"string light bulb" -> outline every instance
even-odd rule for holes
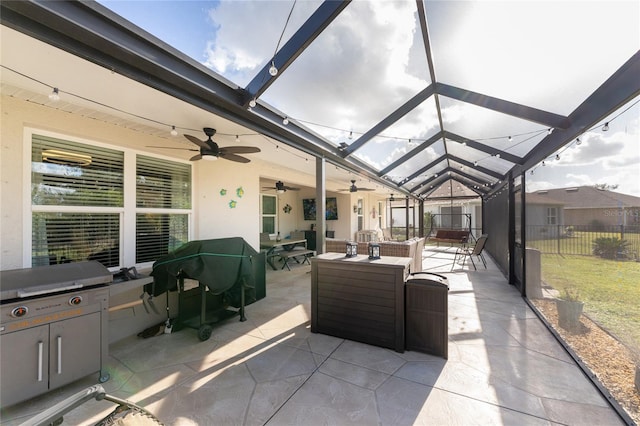
[[[175,136],[174,137],[178,135],[178,133],[175,127],[176,126],[172,126],[172,128],[170,132],[171,136]]]
[[[478,166],[478,161],[474,161],[474,166]]]
[[[54,87],[52,91],[48,96],[50,100],[55,102],[60,100],[59,89],[56,87]]]
[[[556,160],[560,160],[560,155],[558,154],[556,154],[555,158]]]
[[[542,161],[542,165],[544,168],[545,164],[545,161]]]
[[[239,143],[240,139],[239,140],[239,135],[236,135],[235,139],[236,143]]]
[[[581,138],[576,138],[576,145],[580,145],[582,143],[580,139]]]
[[[349,133],[348,139],[351,139],[349,140],[353,139],[353,133],[351,130]]]
[[[605,122],[605,123],[602,128],[602,131],[608,131],[609,129],[609,122]]]
[[[256,99],[254,98],[249,101],[249,105],[252,109],[253,108],[257,105]]]
[[[269,73],[271,76],[275,76],[278,74],[278,70],[275,65],[274,61],[272,59],[271,64],[271,65],[269,69]]]
[[[513,139],[512,136],[508,136],[508,141],[511,142],[512,142]]]
[[[289,120],[288,117],[285,116],[283,120],[283,125],[285,125],[285,126],[289,124]]]
[[[554,129],[555,128],[549,128],[548,131],[549,136],[551,133],[552,135],[552,133]]]

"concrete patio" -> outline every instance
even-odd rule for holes
[[[454,424],[527,425],[538,424],[615,425],[624,423],[495,266],[487,255],[488,268],[475,271],[468,261],[451,271],[454,249],[429,247],[423,253],[425,271],[445,273],[449,280],[449,359],[445,359],[416,352],[402,353],[310,332],[310,266],[294,265],[291,270],[267,271],[267,298],[247,307],[247,322],[240,322],[233,318],[215,327],[212,337],[203,343],[199,341],[195,330],[190,329],[146,339],[131,337],[111,345],[109,367],[112,379],[103,385],[109,394],[132,401],[150,410],[167,425],[365,425]],[[3,425],[16,425],[93,383],[96,377],[89,377],[59,390],[3,410],[1,421]],[[64,424],[79,425],[95,424],[116,406],[106,401],[90,401],[67,414]]]

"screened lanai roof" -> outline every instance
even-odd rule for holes
[[[486,195],[512,175],[524,172],[640,95],[640,4],[636,1],[529,1],[505,2],[483,1],[258,1],[144,2],[104,1],[97,3],[25,2],[2,2],[1,23],[49,43],[306,152],[418,198],[426,198],[450,180],[480,195]]]

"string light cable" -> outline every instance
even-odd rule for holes
[[[609,118],[606,122],[597,124],[588,129],[578,136],[570,143],[564,146],[561,150],[554,154],[548,156],[542,160],[540,165],[533,168],[529,172],[534,175],[534,171],[540,166],[544,166],[546,161],[554,159],[557,161],[561,159],[561,154],[575,145],[578,146],[583,142],[579,139],[586,133],[592,132],[596,130],[600,130],[604,132],[609,130],[609,126],[617,119],[626,112],[628,111],[639,103],[640,103],[640,98],[631,104],[626,108],[611,118]]]
[[[46,83],[4,65],[0,64],[0,68],[7,70],[49,88],[60,95],[70,96],[124,114],[159,125],[165,126],[171,130],[172,134],[174,130],[198,132],[202,130],[178,126],[147,117],[116,107],[84,97],[84,96],[62,90],[58,87]],[[512,140],[524,136],[529,136],[501,151],[507,152],[546,132],[550,134],[554,128],[545,128],[532,131],[504,136],[498,136],[485,138],[471,139],[478,142],[503,139]],[[287,122],[294,120],[298,122],[345,133],[352,139],[354,135],[362,135],[365,133],[352,130],[348,130],[301,119],[295,119],[289,116],[284,116]],[[606,131],[603,127],[611,125],[616,119],[639,103],[640,98],[606,122],[597,124],[582,133],[584,134],[599,129]],[[382,134],[377,137],[410,142],[419,146],[424,140],[417,138],[408,138]],[[273,145],[278,146],[275,142],[259,133],[232,134],[216,133],[220,136],[228,137],[251,136],[259,135]],[[581,143],[578,136],[573,142],[567,145],[560,151],[545,158],[547,161],[555,158],[574,145]],[[295,5],[294,1],[278,44],[277,50]],[[473,162],[477,166],[487,158],[497,157],[497,155],[489,155]],[[285,151],[308,162],[308,158],[291,151]],[[532,173],[538,166],[531,169]]]

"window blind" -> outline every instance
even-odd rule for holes
[[[32,217],[32,265],[37,266],[91,260],[99,261],[108,267],[118,267],[120,262],[120,247],[119,243],[120,229],[120,214],[112,214],[41,212],[33,212]]]
[[[184,209],[191,209],[191,165],[146,156],[137,155],[136,172],[136,207],[143,208]]]
[[[123,189],[124,185],[123,164],[124,157],[122,152],[39,135],[32,135],[32,177],[31,181],[33,205],[86,206],[123,207]]]
[[[188,241],[188,215],[184,214],[165,214],[145,213],[136,215],[136,263],[140,263],[154,261],[179,247]]]

